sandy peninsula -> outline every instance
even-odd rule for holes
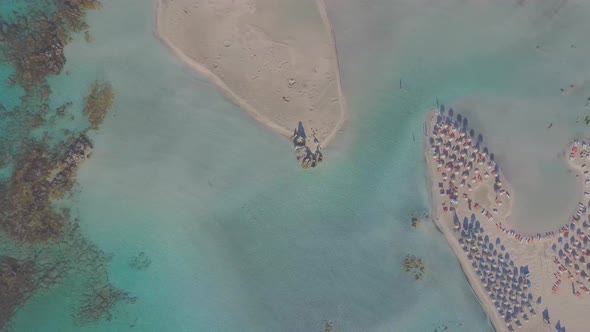
[[[571,220],[564,220],[560,229],[542,234],[525,234],[512,228],[506,221],[515,202],[511,195],[512,189],[480,137],[463,125],[467,123],[458,115],[443,108],[430,112],[425,123],[425,156],[428,174],[432,185],[432,220],[443,234],[457,257],[468,280],[496,331],[567,331],[586,331],[587,317],[590,312],[590,246],[585,232],[590,232],[590,140],[576,140],[568,146],[565,160],[586,190]]]
[[[341,89],[338,61],[333,33],[323,0],[156,0],[156,34],[174,53],[194,70],[212,81],[235,103],[255,119],[285,136],[291,137],[300,120],[308,135],[318,139],[308,139],[311,151],[315,151],[319,141],[323,148],[332,140],[345,121],[345,104]]]

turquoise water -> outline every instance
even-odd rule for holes
[[[408,215],[431,208],[422,154],[422,120],[437,99],[469,115],[472,125],[482,132],[509,177],[513,177],[516,200],[523,204],[522,215],[532,206],[544,206],[539,218],[525,221],[516,210],[513,223],[532,229],[557,226],[560,213],[568,212],[568,195],[575,185],[557,156],[569,138],[586,132],[586,127],[574,122],[586,96],[561,97],[559,88],[572,82],[582,82],[589,68],[583,54],[584,15],[590,8],[570,2],[555,15],[549,15],[554,2],[542,1],[536,6],[508,3],[445,1],[443,5],[424,1],[349,0],[327,1],[334,24],[351,119],[343,132],[326,153],[328,161],[315,171],[300,170],[292,155],[290,143],[248,118],[213,86],[187,69],[153,37],[153,2],[125,0],[107,0],[102,10],[90,13],[89,20],[94,41],[87,44],[80,35],[66,50],[67,64],[63,75],[51,79],[51,108],[72,100],[72,110],[80,109],[89,85],[95,78],[111,81],[117,95],[113,113],[92,137],[95,147],[92,159],[83,164],[71,205],[85,237],[112,258],[108,265],[109,282],[137,297],[136,303],[116,305],[112,320],[80,327],[70,315],[76,310],[76,277],[31,299],[17,314],[10,327],[15,331],[322,331],[324,320],[334,320],[334,331],[432,331],[446,326],[452,331],[483,331],[492,330],[444,239],[429,222],[411,228]],[[408,252],[423,257],[428,270],[425,280],[417,283],[399,267]],[[143,251],[153,263],[142,272],[129,268],[130,259]],[[55,128],[81,128],[86,125],[82,117],[54,123]],[[552,195],[525,195],[551,188]],[[7,96],[18,101],[18,90]],[[551,132],[546,130],[546,122],[554,122]],[[543,150],[531,143],[542,140]],[[537,181],[541,177],[550,178],[552,182]]]

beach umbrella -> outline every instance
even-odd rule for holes
[[[480,228],[480,222],[476,220],[475,223],[475,228],[478,229]]]
[[[574,244],[575,240],[575,236],[572,235],[570,239],[570,243],[573,244]]]
[[[510,257],[509,253],[505,253],[504,257],[507,261],[508,259],[509,261]]]
[[[502,242],[501,241],[499,237],[497,237],[495,241],[495,244],[498,245]]]
[[[494,247],[492,243],[490,243],[488,247],[490,251],[493,250]]]
[[[503,252],[505,250],[505,246],[503,245],[502,244],[500,248]]]
[[[541,304],[542,303],[542,299],[541,296],[539,296],[536,301],[537,304]]]
[[[558,239],[558,243],[562,243],[563,242],[563,238],[560,236]]]
[[[488,243],[489,241],[489,236],[487,235],[485,235],[484,240],[485,243]]]
[[[557,247],[556,246],[555,242],[552,246],[552,250],[555,252]]]
[[[566,242],[563,248],[566,250],[570,248],[569,244],[567,243]]]
[[[546,322],[550,323],[550,321],[549,312],[547,308],[542,312],[543,318]]]
[[[528,297],[527,295],[529,301],[532,301],[533,300],[533,296],[532,293],[528,293]]]
[[[561,257],[565,256],[564,255],[564,253],[562,249],[560,249],[558,255]]]

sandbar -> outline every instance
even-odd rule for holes
[[[258,121],[286,137],[291,137],[300,120],[308,132],[314,134],[317,140],[308,140],[314,152],[318,143],[323,147],[327,146],[346,120],[345,101],[342,93],[336,48],[332,29],[323,0],[156,0],[156,35],[183,61],[194,70],[218,86],[232,101]]]

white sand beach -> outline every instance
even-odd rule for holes
[[[590,313],[590,291],[586,285],[590,285],[590,264],[586,264],[586,257],[590,255],[587,237],[584,232],[590,231],[589,211],[590,195],[586,193],[580,199],[579,207],[570,221],[564,220],[561,229],[542,234],[522,234],[506,223],[515,200],[510,195],[511,187],[483,144],[452,115],[442,114],[437,110],[429,113],[425,125],[425,156],[431,184],[433,206],[432,219],[447,240],[458,259],[470,284],[488,315],[496,331],[512,331],[518,329],[525,331],[552,331],[557,327],[564,327],[569,331],[585,331],[585,315]],[[576,141],[568,147],[566,155],[568,164],[575,172],[580,184],[590,191],[590,170],[586,164],[590,164],[590,144]]]
[[[345,121],[345,103],[341,90],[340,77],[334,38],[323,0],[281,1],[277,0],[156,0],[156,34],[174,53],[194,70],[212,81],[235,103],[258,121],[287,137],[291,136],[299,121],[303,121],[306,131],[314,133],[323,148],[332,140]],[[309,140],[311,150],[315,150],[314,140]]]

